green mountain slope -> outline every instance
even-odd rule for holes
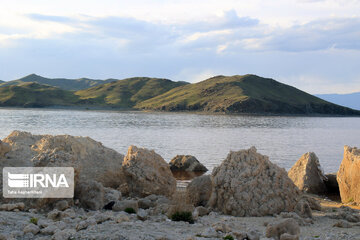
[[[148,100],[139,103],[134,107],[141,109],[171,111],[204,111],[213,112],[236,113],[277,114],[338,114],[343,115],[360,114],[360,112],[330,103],[292,87],[278,82],[272,79],[259,77],[255,75],[247,75],[241,76],[237,75],[232,77],[219,76],[194,84],[185,85],[171,90],[163,94]]]
[[[71,106],[81,102],[79,102],[78,96],[74,95],[73,92],[64,90],[54,87],[45,85],[41,85],[37,83],[24,83],[17,85],[13,85],[2,87],[0,89],[0,106],[30,107],[36,107],[61,106]]]
[[[83,101],[90,100],[93,104],[98,105],[109,105],[114,107],[127,108],[132,108],[136,104],[140,102],[154,97],[164,93],[174,88],[188,84],[184,82],[174,82],[170,80],[166,79],[152,78],[138,77],[136,78],[131,78],[105,84],[94,87],[88,89],[77,91],[75,94],[79,96]]]
[[[34,82],[40,84],[45,84],[51,86],[57,87],[66,90],[71,90],[75,91],[88,88],[102,84],[114,81],[116,81],[115,79],[101,80],[96,80],[84,78],[77,79],[73,79],[55,78],[56,79],[45,78],[35,74],[32,74],[25,77],[16,80],[0,83],[0,87],[14,85],[18,85],[22,83],[30,82]]]

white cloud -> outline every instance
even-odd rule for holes
[[[172,78],[176,80],[197,81],[219,74],[227,75],[252,73],[267,77],[272,77],[315,93],[321,86],[328,91],[337,88],[341,91],[348,91],[350,87],[358,90],[360,71],[356,64],[360,61],[360,5],[360,1],[348,0],[303,1],[299,0],[255,0],[251,1],[233,0],[185,0],[181,1],[169,0],[157,0],[153,1],[137,0],[122,2],[115,0],[105,0],[100,2],[95,0],[57,1],[36,0],[32,1],[6,1],[0,10],[0,64],[4,70],[0,71],[0,79],[8,80],[34,72],[51,77],[80,77],[85,76],[97,78],[138,76],[142,75]]]

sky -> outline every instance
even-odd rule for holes
[[[326,93],[343,93],[360,92],[360,0],[176,0],[135,0],[129,1],[109,0],[0,0],[0,80],[14,80],[32,73],[51,78],[61,77],[72,78],[87,77],[97,79],[115,78],[119,79],[138,76],[159,77],[179,81],[197,82],[216,75],[233,75],[254,74],[264,77],[269,77],[313,94]]]

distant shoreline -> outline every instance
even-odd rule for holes
[[[208,115],[219,115],[234,116],[271,117],[340,117],[344,117],[348,118],[349,117],[360,118],[360,115],[348,115],[326,114],[292,114],[260,113],[234,113],[203,111],[190,111],[186,110],[176,111],[170,111],[148,110],[143,110],[131,108],[122,108],[102,106],[59,106],[37,107],[31,107],[1,106],[0,110],[7,110],[5,109],[12,110],[69,110],[80,111],[117,112],[125,112],[148,113],[157,113],[178,114],[180,113],[185,114]]]

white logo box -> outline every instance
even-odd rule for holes
[[[70,167],[5,167],[3,170],[3,197],[6,198],[73,198],[74,194],[74,168]]]

